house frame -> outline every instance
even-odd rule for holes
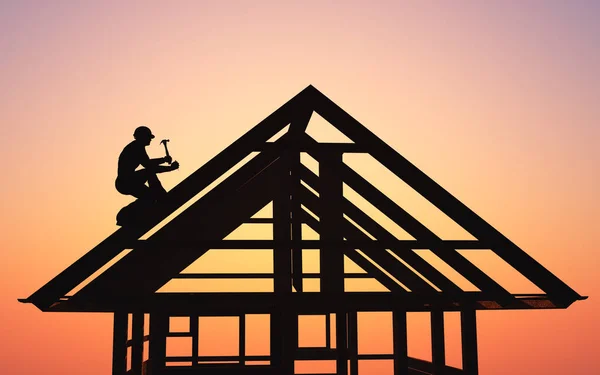
[[[177,374],[294,374],[296,360],[335,361],[336,374],[359,375],[358,360],[392,360],[395,375],[418,374],[478,374],[476,317],[479,310],[567,308],[582,297],[315,88],[309,86],[172,189],[164,201],[132,225],[122,227],[26,299],[19,301],[33,304],[44,312],[104,312],[114,314],[113,375],[136,374],[166,375]],[[476,240],[443,240],[342,161],[345,153],[368,153],[473,236]],[[273,274],[202,274],[180,273],[210,249],[273,249]],[[209,316],[237,317],[239,345],[238,356],[199,356],[199,319]],[[225,293],[156,293],[166,282],[176,278],[199,279],[273,279],[273,292]],[[456,250],[491,250],[540,289],[543,294],[512,294]],[[393,354],[360,354],[358,350],[358,313],[384,310],[392,314]],[[430,312],[432,362],[410,358],[407,353],[407,312]],[[270,354],[263,356],[246,355],[246,317],[251,314],[269,314]],[[463,369],[446,366],[444,327],[444,312],[460,312]],[[412,236],[415,240],[400,240],[342,195],[345,183]],[[324,347],[298,347],[298,318],[304,315],[321,315],[325,318],[326,342]],[[318,113],[354,143],[319,143],[305,132],[312,114]],[[465,291],[413,250],[429,249],[480,291]],[[223,239],[243,223],[270,224],[273,228],[273,240],[227,240]],[[253,152],[255,156],[146,239],[140,238]],[[374,277],[388,292],[346,292],[345,279]],[[167,339],[171,337],[191,337],[191,356],[167,356]],[[319,249],[319,273],[303,273],[303,250]],[[126,249],[132,250],[74,294],[69,293]],[[189,317],[189,330],[172,332],[169,322],[172,317]],[[319,162],[318,175],[301,164],[300,153],[307,153]],[[273,218],[252,218],[255,213],[272,201]],[[344,272],[344,256],[360,266],[366,273]],[[307,240],[302,237],[302,224],[320,234],[319,240]],[[319,279],[319,292],[304,291],[305,279]],[[289,125],[289,130],[275,141],[268,141]],[[173,363],[191,363],[187,366],[168,366]]]

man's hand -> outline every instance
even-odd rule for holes
[[[164,162],[171,164],[172,160],[172,157],[170,156],[166,156],[163,158]]]
[[[172,170],[175,170],[179,168],[179,163],[177,161],[173,161],[175,162],[172,162],[171,166]]]

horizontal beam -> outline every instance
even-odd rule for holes
[[[239,361],[241,357],[239,356],[203,356],[199,355],[197,358],[199,362],[214,362]],[[168,356],[165,358],[167,362],[189,362],[193,360],[193,356]],[[244,356],[243,358],[248,361],[266,361],[270,360],[270,356],[266,355],[254,356],[250,355],[248,356]]]
[[[87,299],[75,296],[66,301],[61,301],[45,311],[98,312],[130,311],[145,312],[161,312],[173,315],[188,316],[193,313],[200,316],[223,315],[232,315],[258,313],[266,314],[271,313],[276,305],[280,304],[299,314],[324,314],[340,310],[353,311],[391,311],[399,302],[408,311],[429,311],[436,309],[443,311],[459,311],[466,305],[478,310],[527,309],[548,309],[565,308],[569,306],[558,304],[544,296],[515,297],[511,303],[505,306],[496,301],[494,297],[481,292],[466,292],[461,296],[448,296],[441,292],[435,296],[416,293],[362,292],[329,293],[321,292],[312,292],[292,293],[287,296],[277,296],[272,292],[192,293],[156,293],[152,295],[114,298],[106,297]]]
[[[270,279],[274,278],[274,273],[182,273],[172,277],[176,279]],[[345,273],[344,278],[373,278],[373,276],[366,273]],[[320,278],[322,274],[316,273],[302,273],[303,278]]]
[[[299,360],[321,360],[336,359],[336,349],[316,348],[303,348],[301,347],[296,349],[294,359]],[[233,362],[241,360],[241,356],[197,356],[199,362]],[[360,360],[388,360],[393,359],[394,354],[358,354],[357,357]],[[432,363],[424,360],[408,357],[409,367],[424,369],[425,367],[432,366]],[[179,363],[192,361],[192,356],[170,356],[166,357],[166,362],[175,362]],[[271,360],[271,356],[267,355],[244,356],[245,361],[267,361]],[[460,370],[450,366],[444,366],[448,370]]]
[[[307,152],[312,151],[321,152],[344,153],[369,153],[368,149],[363,146],[352,143],[323,143],[309,144],[311,143],[301,144],[299,141],[289,148],[296,152]],[[263,151],[265,148],[270,147],[273,142],[268,142],[263,144],[256,147],[254,151]]]
[[[273,219],[271,218],[251,218],[247,220],[246,219],[245,224],[273,224]]]
[[[272,249],[276,247],[292,247],[304,249],[319,249],[323,247],[335,247],[339,246],[345,249],[377,249],[400,248],[400,251],[409,251],[421,249],[429,249],[437,244],[428,241],[406,240],[387,240],[359,240],[337,241],[308,240],[296,241],[252,240],[214,240],[172,241],[138,240],[127,243],[129,249],[168,250],[201,250],[205,251],[206,248],[215,249],[247,250],[266,249]],[[450,248],[460,250],[488,250],[484,243],[476,240],[447,240],[443,242],[446,248]]]

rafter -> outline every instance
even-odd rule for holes
[[[398,177],[405,182],[476,238],[480,238],[491,242],[494,252],[541,289],[556,298],[566,302],[582,299],[580,295],[564,283],[492,226],[461,202],[432,179],[366,128],[359,122],[315,88],[312,87],[309,94],[315,111],[355,143],[365,147],[369,150],[369,154]]]
[[[312,85],[294,97],[217,155],[176,186],[169,192],[162,209],[158,209],[154,214],[147,217],[147,221],[142,223],[138,226],[130,228],[121,228],[88,252],[78,260],[55,277],[30,296],[28,300],[35,304],[40,309],[47,307],[78,285],[112,259],[123,250],[121,243],[138,238],[192,198],[252,152],[256,144],[264,143],[288,124],[295,118],[312,111],[309,95]]]
[[[397,283],[362,255],[355,250],[361,247],[348,247],[343,249],[345,255],[389,290],[396,293],[406,293],[406,291]],[[320,232],[320,223],[309,214],[303,210],[304,214],[303,221],[316,232]]]
[[[410,241],[401,242],[385,229],[356,206],[348,200],[344,198],[344,213],[369,233],[380,241],[385,241],[396,242],[396,246],[387,247],[422,275],[427,275],[426,278],[432,282],[443,291],[457,293],[462,291],[460,288],[421,257],[411,251],[419,247],[413,247],[418,241]],[[314,189],[318,186],[318,177],[311,171],[304,166],[301,170],[301,179]],[[451,248],[455,249],[460,248],[461,242],[444,242]],[[469,245],[481,246],[478,241],[469,241]]]
[[[433,288],[407,267],[389,254],[385,248],[380,247],[368,252],[368,257],[401,282],[411,290],[426,293],[435,292],[435,289]],[[343,232],[348,241],[372,241],[357,228],[346,219],[343,219]],[[301,191],[301,200],[305,206],[319,216],[320,210],[319,198],[307,189],[303,187]]]
[[[215,241],[224,237],[236,228],[245,220],[257,212],[272,199],[282,170],[277,163],[272,163],[268,169],[263,169],[260,173],[260,177],[253,178],[251,183],[245,184],[244,188],[233,195],[229,195],[229,200],[221,201],[219,205],[223,211],[219,214],[213,210],[205,211],[209,208],[215,207],[215,201],[211,199],[204,199],[208,194],[148,239],[146,243],[151,244],[155,241],[169,243],[169,239],[179,237],[183,234],[188,238],[204,238]],[[108,293],[143,294],[151,293],[158,289],[168,281],[173,274],[177,274],[192,263],[201,255],[211,248],[203,247],[194,252],[185,251],[186,248],[147,246],[143,250],[136,248],[82,289],[78,294],[86,295],[100,295]],[[197,221],[198,215],[193,213],[213,212],[217,214],[210,217],[208,221]],[[139,273],[132,273],[131,269],[139,268],[142,264],[144,277],[139,277]],[[235,180],[234,175],[229,176]]]

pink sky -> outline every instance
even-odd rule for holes
[[[0,148],[5,174],[0,189],[0,247],[1,343],[0,374],[71,374],[83,370],[92,375],[110,372],[111,317],[99,314],[46,314],[15,301],[32,293],[115,230],[114,214],[131,200],[115,192],[116,158],[137,125],[148,124],[159,139],[171,138],[170,148],[181,164],[181,169],[162,178],[169,189],[311,83],[582,295],[592,296],[566,310],[479,313],[480,371],[482,375],[588,373],[599,366],[600,326],[597,319],[600,257],[598,253],[600,134],[600,46],[599,5],[584,1],[529,1],[519,2],[447,2],[345,1],[259,2],[131,1],[73,2],[24,1],[0,4],[0,122],[3,127]],[[163,156],[158,143],[149,148],[150,155]],[[387,181],[383,172],[373,172],[369,178]],[[390,196],[399,191],[389,184]]]

